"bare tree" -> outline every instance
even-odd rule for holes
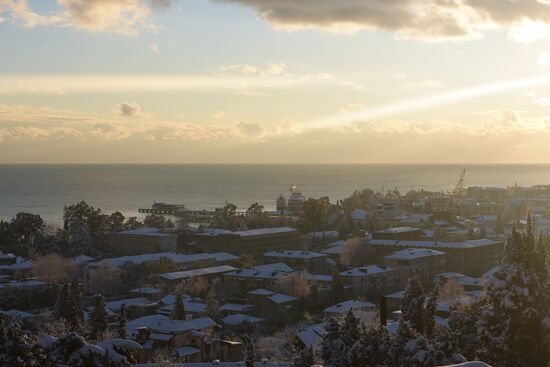
[[[36,258],[33,263],[33,274],[40,279],[50,283],[61,283],[65,281],[68,281],[74,277],[77,267],[75,263],[72,259],[62,257],[55,254],[50,254],[42,256]]]
[[[307,272],[295,272],[297,273],[292,273],[282,278],[277,281],[277,285],[282,292],[296,297],[304,297],[308,296],[311,292],[311,287],[307,279]]]

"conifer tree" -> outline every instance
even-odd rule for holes
[[[362,334],[360,338],[347,353],[346,366],[351,367],[375,367],[383,365],[386,359],[386,353],[385,349],[388,344],[389,336],[386,328],[370,327]]]
[[[60,289],[58,291],[55,307],[54,305],[54,317],[57,319],[65,318],[64,316],[68,310],[67,309],[67,304],[69,296],[69,285],[65,282]]]
[[[503,367],[544,366],[550,359],[550,325],[549,278],[544,246],[541,240],[535,241],[531,219],[529,215],[527,222],[527,229],[525,233],[519,233],[514,227],[506,243],[504,260],[502,265],[489,281],[481,310],[481,316],[476,325],[477,326],[480,348],[478,356],[485,361],[497,367]]]
[[[361,321],[356,316],[350,307],[344,319],[341,328],[341,337],[342,341],[347,348],[351,348],[359,339],[362,333],[361,325]]]
[[[81,323],[83,319],[83,301],[82,294],[80,290],[80,285],[75,278],[71,283],[69,289],[68,297],[64,298],[65,306],[63,307],[64,313],[62,317],[69,322],[72,330],[79,330],[81,327]]]
[[[101,294],[94,295],[93,304],[93,308],[90,314],[91,334],[91,338],[94,340],[99,340],[108,328],[108,314],[106,309],[105,300]]]
[[[174,307],[172,311],[171,318],[175,320],[185,320],[185,309],[182,296],[181,294],[177,294],[175,300],[175,302]]]
[[[343,299],[344,295],[344,287],[339,274],[337,271],[333,273],[332,278],[333,279],[332,284],[332,293],[336,301],[339,302]]]
[[[340,366],[346,361],[345,346],[341,337],[341,320],[338,318],[333,316],[328,319],[325,324],[325,332],[322,338],[320,352],[321,356],[326,366]]]
[[[220,311],[219,304],[217,300],[216,293],[213,287],[212,287],[208,293],[205,299],[206,311],[206,315],[210,317],[215,320],[217,320],[218,319],[220,315]]]
[[[433,339],[436,325],[435,320],[435,313],[437,305],[439,294],[439,290],[437,286],[434,289],[426,300],[424,312],[423,323],[423,334],[429,339]]]
[[[121,339],[127,339],[128,337],[127,329],[126,327],[127,321],[126,308],[126,304],[122,304],[119,315],[118,322],[118,337]]]
[[[255,355],[255,347],[250,337],[246,335],[246,336],[243,337],[244,347],[245,348],[244,355],[244,360],[246,367],[254,367]]]
[[[315,360],[315,353],[312,346],[308,347],[310,348],[304,348],[298,351],[295,355],[292,362],[293,367],[310,367],[314,365],[315,365],[316,361]]]
[[[401,316],[403,320],[407,321],[410,326],[418,332],[422,333],[424,325],[424,305],[425,301],[424,292],[418,278],[415,277],[410,279],[404,293],[401,310],[402,312]]]

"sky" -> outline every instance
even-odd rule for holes
[[[550,0],[99,0],[0,0],[0,163],[460,163],[550,163]]]

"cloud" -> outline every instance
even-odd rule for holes
[[[130,103],[126,102],[128,103],[122,103],[116,106],[114,110],[113,111],[117,114],[128,117],[137,117],[142,116],[142,111],[140,105],[136,103]]]
[[[538,65],[543,66],[550,66],[550,52],[542,52],[539,54]]]
[[[265,129],[261,124],[257,123],[249,123],[244,121],[237,123],[237,128],[245,135],[251,137],[257,137],[261,136],[265,133]]]
[[[61,10],[52,14],[41,14],[34,11],[29,5],[27,0],[0,0],[0,14],[4,15],[14,23],[21,24],[25,27],[30,28],[42,26],[70,27],[95,32],[111,32],[135,36],[139,33],[139,29],[156,29],[150,18],[153,8],[162,8],[170,5],[171,1],[161,0],[57,0]]]
[[[537,98],[539,99],[535,99],[532,103],[533,105],[544,106],[550,106],[550,98]]]
[[[221,110],[214,112],[212,116],[216,119],[223,119],[225,117],[226,113],[223,111]]]
[[[338,1],[322,0],[214,0],[218,2],[233,3],[251,7],[259,17],[266,20],[275,28],[290,30],[309,28],[319,28],[331,31],[384,30],[394,32],[400,37],[432,41],[450,39],[476,38],[482,36],[484,31],[496,28],[504,28],[516,30],[516,34],[512,33],[511,37],[519,41],[537,32],[534,28],[550,23],[550,3],[543,0],[416,0],[342,0]]]
[[[155,53],[160,53],[160,49],[156,43],[150,43],[148,46],[149,50]]]

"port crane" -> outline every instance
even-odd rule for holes
[[[464,196],[465,192],[464,184],[464,180],[466,171],[464,168],[459,178],[453,191],[453,195],[459,197]]]

